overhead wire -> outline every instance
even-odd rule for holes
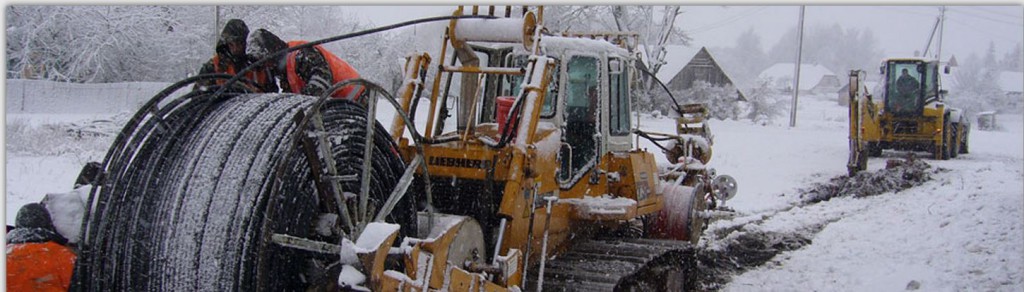
[[[1018,27],[1024,26],[1024,23],[1020,23],[991,18],[983,15],[977,14],[974,12],[969,10],[959,9],[954,10],[952,9],[947,9],[949,10],[957,12],[967,16],[973,17],[979,19],[986,20],[992,22],[1004,24],[1011,25]]]
[[[746,11],[737,14],[731,17],[712,23],[701,26],[690,30],[686,30],[687,33],[692,34],[696,34],[705,32],[709,31],[726,26],[725,24],[735,21],[743,17],[749,16],[770,7],[769,5],[764,7],[754,7]]]
[[[970,14],[966,11],[962,9],[956,9],[955,12],[966,12],[953,14],[956,17],[950,17],[949,12],[945,17],[948,21],[986,35],[992,38],[993,41],[1009,43],[1013,43],[1013,41],[1006,39],[1005,36],[999,36],[993,33],[992,31],[979,28],[972,24],[960,19],[959,15],[968,16],[976,18],[983,18],[987,20],[991,20],[975,14]],[[906,7],[897,7],[875,6],[871,6],[882,11],[904,13],[916,16],[927,17],[933,20],[939,16],[937,14],[933,15],[910,9]],[[1000,21],[1005,24],[1015,25],[1016,27],[1024,26],[1024,24],[1012,24]],[[947,6],[947,12],[950,11],[951,6]],[[964,8],[960,6],[953,6],[957,8]]]
[[[874,8],[879,9],[883,11],[892,12],[895,10],[919,16],[927,17],[933,19],[938,16],[935,14],[930,14],[918,11],[912,10],[908,8],[904,7],[877,6],[871,6]]]
[[[1005,13],[1001,11],[999,11],[986,9],[984,8],[988,6],[959,6],[957,7],[973,8],[973,10],[985,12],[991,14],[998,15],[1011,18],[1012,19],[1017,20],[1022,19],[1023,15],[1014,15]]]
[[[1005,38],[1004,36],[999,36],[994,34],[990,31],[978,28],[968,23],[955,18],[951,18],[947,17],[947,21],[948,20],[980,33],[981,33],[993,38],[992,41],[1004,42],[1008,44],[1013,44],[1014,42]]]

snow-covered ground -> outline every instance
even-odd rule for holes
[[[800,190],[846,173],[847,139],[846,109],[838,105],[833,95],[801,97],[796,128],[787,127],[789,117],[779,117],[773,125],[757,125],[747,121],[711,121],[715,136],[712,166],[721,174],[733,175],[739,183],[739,194],[726,204],[739,212],[736,220],[769,214],[775,214],[750,229],[787,232],[815,223],[824,227],[810,236],[812,243],[797,250],[782,253],[766,264],[734,277],[724,289],[738,291],[799,291],[814,290],[879,291],[902,290],[916,287],[924,291],[969,290],[1024,291],[1024,149],[1024,119],[1018,115],[1000,115],[999,120],[1005,129],[999,132],[971,131],[970,153],[948,161],[925,160],[935,168],[948,169],[934,173],[932,182],[903,191],[862,198],[842,197],[812,205],[801,205]],[[81,140],[54,133],[44,139],[12,138],[12,126],[36,128],[49,124],[111,117],[115,115],[85,115],[10,113],[6,117],[6,223],[12,224],[17,210],[26,203],[39,201],[46,193],[70,191],[76,175],[86,161],[101,161],[110,138],[85,138]],[[641,118],[641,129],[663,132],[674,132],[671,118]],[[869,159],[869,172],[884,168],[886,158],[903,157],[902,153],[886,151],[884,157]],[[32,151],[33,146],[45,141],[59,145],[47,145],[55,151]],[[390,125],[390,112],[381,104],[379,119]],[[641,146],[655,152],[656,147],[641,139]],[[719,222],[709,228],[710,233],[729,222]],[[714,246],[714,240],[705,240],[705,246]],[[656,155],[661,163],[667,163],[663,157]]]

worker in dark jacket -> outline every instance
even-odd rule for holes
[[[76,258],[75,253],[66,246],[68,240],[58,233],[52,222],[49,212],[41,203],[31,203],[22,207],[17,214],[15,228],[7,234],[6,256],[7,286],[7,291],[67,291],[70,283]]]
[[[293,51],[281,56],[265,64],[272,76],[280,81],[281,91],[316,96],[320,95],[336,83],[355,78],[360,78],[358,72],[346,62],[321,46],[317,45],[312,47]],[[285,42],[275,35],[264,29],[258,29],[250,35],[248,54],[254,59],[262,59],[280,51],[307,43],[306,41],[295,41]],[[332,96],[339,98],[345,98],[352,94],[353,99],[357,99],[363,90],[354,86],[347,86],[334,92]]]
[[[244,21],[237,19],[231,19],[227,23],[221,33],[215,51],[215,55],[201,67],[199,74],[221,73],[234,75],[249,65],[250,61],[245,53],[247,45],[246,41],[250,31]],[[261,86],[255,90],[261,92],[277,92],[278,89],[275,83],[268,81],[268,73],[262,70],[254,70],[247,73],[244,77],[255,82]],[[223,85],[227,80],[225,79],[219,79],[215,81],[198,82],[197,86]]]

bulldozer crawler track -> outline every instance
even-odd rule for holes
[[[554,258],[548,260],[544,276],[543,291],[654,291],[672,288],[664,286],[668,274],[681,271],[681,262],[662,258],[678,258],[678,254],[692,252],[694,247],[688,242],[669,240],[643,239],[632,238],[628,239],[612,238],[614,239],[590,239],[577,243],[568,250]],[[528,284],[530,290],[536,289],[537,281],[535,275]]]

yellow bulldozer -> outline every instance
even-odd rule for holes
[[[914,57],[910,58],[891,58],[884,60],[878,71],[883,77],[881,99],[877,101],[864,84],[865,73],[859,69],[850,71],[849,113],[850,129],[849,135],[850,153],[847,167],[850,175],[867,168],[867,157],[880,157],[884,149],[930,152],[935,159],[946,160],[968,152],[969,123],[960,110],[946,105],[944,99],[948,92],[941,87],[941,72],[949,74],[949,66],[944,66],[940,72],[940,61]]]
[[[203,78],[240,79],[236,76],[197,76],[175,84],[148,102],[124,128],[108,153],[89,200],[81,255],[74,284],[87,290],[269,290],[475,291],[566,290],[681,290],[685,275],[672,255],[697,243],[706,224],[707,210],[736,194],[736,181],[709,168],[712,140],[703,105],[676,106],[678,126],[674,134],[641,131],[632,117],[636,33],[550,34],[543,27],[543,7],[503,8],[475,7],[458,9],[448,19],[440,54],[416,53],[407,56],[402,87],[394,95],[361,78],[334,84],[334,90],[347,86],[365,86],[364,96],[355,100],[318,96],[247,92],[248,87],[226,84],[168,99],[171,92]],[[636,146],[636,137],[645,137],[663,149],[674,166],[659,170],[654,154]],[[390,129],[377,122],[378,101],[395,112]]]

